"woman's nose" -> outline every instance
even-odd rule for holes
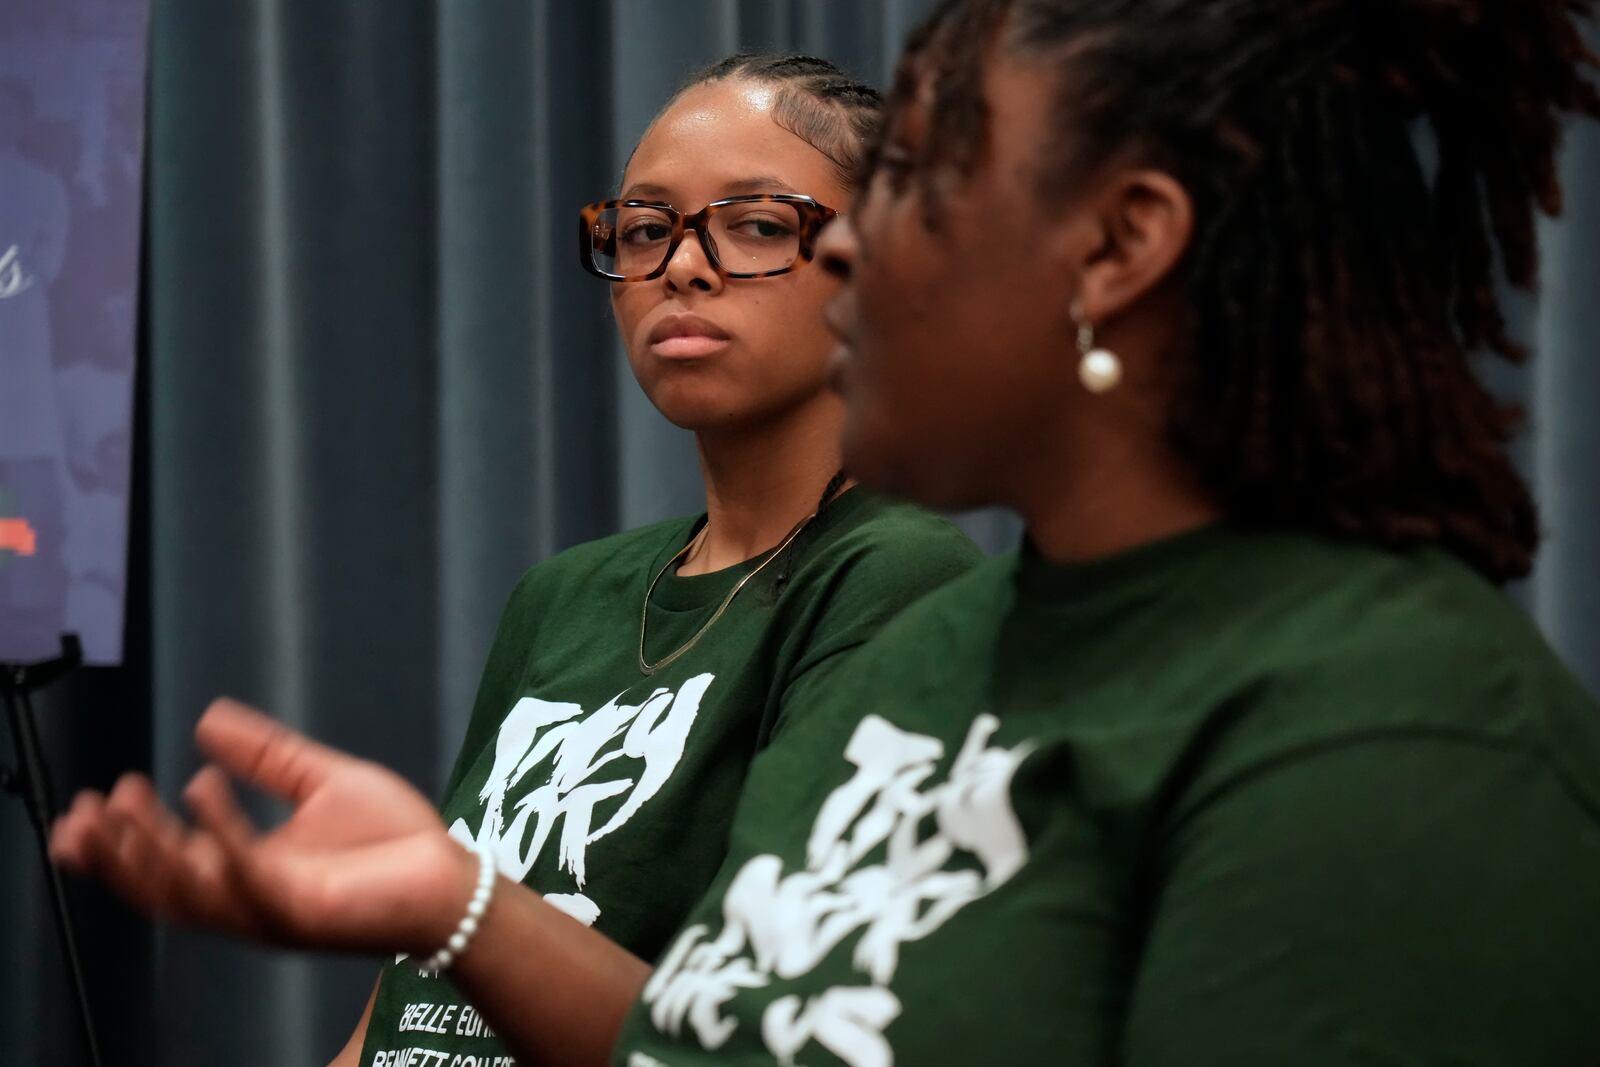
[[[669,261],[665,275],[668,285],[677,290],[697,289],[703,291],[713,291],[721,287],[722,281],[721,277],[711,264],[705,248],[705,238],[698,229],[689,229],[684,235]]]
[[[829,222],[818,237],[816,255],[819,265],[831,275],[844,281],[850,280],[858,250],[857,240],[853,226],[848,216],[840,215]]]

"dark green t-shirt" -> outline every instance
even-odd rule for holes
[[[1257,1067],[1462,1064],[1527,1067],[1600,1064],[1600,714],[1523,616],[1487,583],[1438,550],[1401,555],[1289,534],[1243,534],[1217,526],[1086,566],[1049,566],[1027,551],[983,566],[907,610],[858,655],[825,697],[754,761],[717,882],[663,957],[626,1025],[613,1062],[630,1067],[771,1063],[860,1067],[997,1064]]]
[[[639,668],[640,615],[648,583],[697,530],[699,520],[676,520],[574,548],[530,570],[510,597],[488,660],[464,744],[443,795],[444,820],[458,839],[491,844],[501,874],[523,882],[645,959],[653,959],[710,883],[724,855],[732,812],[752,756],[788,725],[787,716],[898,610],[979,562],[977,549],[949,522],[855,489],[833,501],[785,558],[776,559],[744,586],[693,649],[649,678]],[[403,957],[384,967],[360,1062],[363,1067],[509,1063],[498,1042],[447,981],[421,972],[416,961]],[[663,574],[651,597],[645,656],[654,664],[689,640],[760,559],[711,575]],[[787,566],[790,574],[779,593],[775,581]]]

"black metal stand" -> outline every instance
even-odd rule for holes
[[[60,873],[49,857],[48,837],[55,814],[48,773],[40,747],[31,702],[31,693],[45,687],[83,662],[80,641],[74,633],[62,636],[62,655],[56,659],[25,665],[0,664],[0,694],[5,704],[19,764],[15,771],[0,767],[0,787],[21,797],[34,827],[51,896],[54,915],[76,1001],[90,1064],[97,1067],[102,1063],[92,1021],[81,964]]]

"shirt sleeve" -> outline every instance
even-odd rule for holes
[[[1600,1063],[1600,822],[1542,758],[1477,741],[1430,735],[1348,743],[1292,758],[1244,777],[1185,815],[1168,840],[1127,1010],[1123,1040],[1127,1067],[1430,1065],[1530,1067]]]
[[[882,543],[851,553],[848,562],[830,572],[825,587],[811,597],[816,607],[813,619],[798,629],[793,639],[802,646],[786,675],[775,721],[763,733],[763,745],[776,737],[797,712],[811,705],[817,693],[831,692],[830,679],[853,658],[856,651],[909,605],[977,565],[984,557],[970,540],[952,527],[931,535],[923,534],[899,544]]]

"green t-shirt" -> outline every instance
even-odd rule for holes
[[[675,520],[574,548],[531,569],[514,590],[498,628],[460,755],[444,791],[443,816],[453,836],[492,845],[500,873],[537,889],[551,902],[648,960],[656,957],[720,868],[735,803],[753,755],[788,725],[787,716],[898,610],[981,561],[977,548],[949,523],[916,508],[854,490],[834,500],[788,553],[751,578],[692,649],[648,678],[639,669],[640,614],[648,584],[698,529],[699,519]],[[360,1062],[366,1067],[509,1063],[498,1041],[448,981],[419,971],[418,961],[403,957],[384,967]],[[689,640],[760,559],[707,576],[662,575],[651,596],[645,655],[654,664]],[[775,579],[790,569],[780,592]]]
[[[826,696],[752,764],[722,873],[661,960],[626,1025],[613,1062],[630,1067],[771,1063],[860,1067],[1003,1064],[1250,1067],[1461,1064],[1530,1067],[1600,1064],[1600,715],[1524,617],[1493,588],[1441,551],[1394,554],[1292,534],[1244,534],[1218,526],[1083,566],[1049,566],[1027,550],[985,565],[910,608],[868,645]]]

